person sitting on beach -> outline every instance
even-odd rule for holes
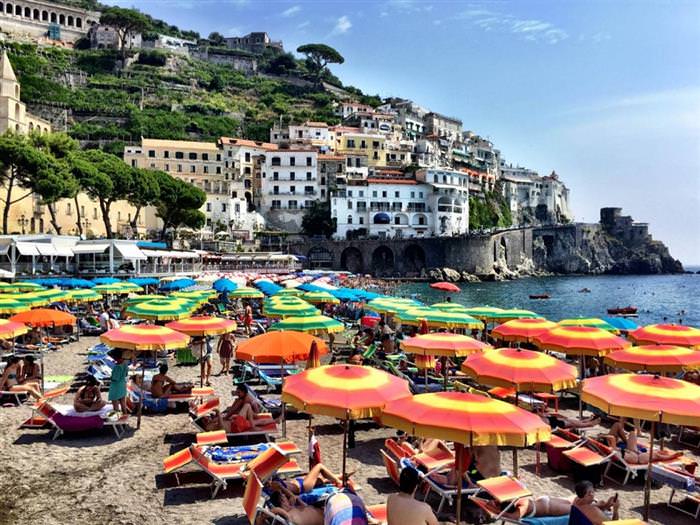
[[[236,398],[230,407],[221,412],[216,411],[210,416],[202,420],[203,427],[208,431],[224,429],[228,433],[237,433],[260,428],[270,424],[273,419],[265,419],[261,420],[256,417],[260,413],[261,408],[258,402],[251,394],[245,384],[239,384],[233,393]]]
[[[35,362],[35,358],[31,355],[28,355],[23,358],[23,364],[21,374],[19,381],[20,384],[33,384],[40,388],[42,377],[41,369],[40,365]]]
[[[19,380],[22,376],[22,372],[20,360],[17,356],[12,356],[8,359],[6,367],[0,379],[0,391],[21,392],[25,392],[36,399],[40,399],[42,397],[40,389],[35,383],[20,384]]]
[[[281,490],[272,493],[269,498],[269,501],[272,506],[270,510],[271,513],[281,516],[291,523],[298,525],[324,525],[324,514],[323,510],[315,506],[306,504],[299,498]],[[264,523],[264,521],[259,521],[258,524]]]
[[[85,379],[85,384],[77,390],[74,398],[73,405],[76,412],[100,411],[107,403],[102,399],[98,381],[94,376],[90,375]]]
[[[357,365],[362,365],[363,363],[363,358],[361,353],[359,352],[353,352],[348,359],[348,364]]]
[[[168,364],[162,363],[159,367],[159,373],[152,377],[150,390],[152,397],[159,398],[173,394],[177,394],[190,393],[192,389],[192,384],[179,384],[167,375],[168,369]]]
[[[387,500],[387,520],[388,525],[437,525],[438,521],[431,508],[428,504],[414,499],[414,494],[420,480],[417,470],[410,468],[405,468],[401,470],[399,478],[399,492],[395,494],[390,495]]]
[[[595,498],[595,491],[593,483],[587,480],[579,481],[575,486],[576,497],[573,502],[573,506],[577,508],[593,525],[602,525],[604,521],[619,520],[619,499],[617,493],[603,502],[597,502]]]

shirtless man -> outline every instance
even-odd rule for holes
[[[604,502],[596,502],[595,495],[594,485],[589,481],[585,480],[578,482],[575,486],[575,492],[577,497],[574,500],[573,505],[591,521],[592,525],[601,525],[606,521],[619,519],[619,499],[616,494]]]
[[[159,398],[171,394],[190,393],[193,385],[179,384],[167,375],[168,369],[168,365],[164,363],[159,366],[159,374],[154,375],[151,381],[151,395],[155,398]]]
[[[292,496],[282,491],[272,493],[269,499],[272,505],[271,512],[284,518],[295,525],[324,525],[324,514],[322,510],[311,505],[307,505],[296,496]]]
[[[412,468],[404,468],[401,472],[399,480],[399,492],[388,497],[387,504],[387,513],[388,525],[437,525],[438,521],[431,508],[428,504],[414,499],[414,493],[419,483],[419,479],[418,472]]]

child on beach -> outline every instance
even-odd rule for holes
[[[110,385],[108,395],[108,400],[112,402],[115,411],[120,411],[124,414],[128,413],[126,401],[127,389],[127,381],[129,364],[123,356],[122,350],[118,349],[114,349],[108,354],[117,362],[113,368],[110,380]]]

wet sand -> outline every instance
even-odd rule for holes
[[[194,439],[194,430],[186,413],[144,416],[140,430],[135,430],[135,417],[131,423],[132,428],[119,440],[107,428],[97,435],[65,436],[53,441],[48,430],[18,430],[19,423],[30,415],[29,404],[0,410],[0,524],[58,524],[77,523],[122,524],[247,524],[241,504],[242,482],[233,482],[212,501],[207,477],[193,467],[187,467],[178,475],[162,475],[162,460],[168,455],[187,446]],[[395,431],[360,424],[356,433],[357,446],[349,452],[348,470],[355,470],[354,481],[361,489],[359,493],[368,504],[382,503],[395,488],[387,476],[379,452],[385,438],[393,435]],[[519,452],[520,476],[535,495],[572,496],[572,478],[547,469],[544,452],[541,476],[535,475],[535,452],[528,450]],[[47,375],[74,374],[85,369],[85,350],[97,342],[97,338],[84,338],[45,357]],[[340,471],[342,459],[342,428],[330,418],[316,418],[323,462],[336,471]],[[601,499],[619,491],[622,518],[641,517],[643,494],[641,482],[633,482],[623,487],[609,482],[597,492]],[[664,487],[652,491],[652,525],[678,525],[691,523],[693,519],[665,506],[671,489]],[[307,438],[307,420],[299,419],[288,421],[288,436],[305,451]],[[231,376],[212,377],[212,384],[224,403],[230,403]],[[174,366],[171,362],[170,375],[178,380],[198,381],[198,367]],[[511,454],[503,452],[502,468],[511,469]],[[298,459],[303,468],[307,464],[307,457],[303,455]],[[72,395],[58,400],[63,403],[72,403]],[[221,369],[215,359],[214,373]],[[443,519],[449,519],[449,509]]]

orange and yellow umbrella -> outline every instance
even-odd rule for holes
[[[550,439],[551,428],[536,415],[505,402],[478,395],[458,392],[441,392],[415,395],[388,402],[382,411],[381,420],[384,425],[399,429],[416,436],[449,440],[469,446],[485,446],[489,445],[523,447]]]
[[[491,333],[494,338],[499,340],[511,342],[521,342],[528,343],[532,341],[534,337],[556,326],[556,323],[542,318],[525,318],[511,320],[495,327]]]
[[[342,364],[344,365],[326,365],[287,377],[283,387],[282,400],[307,413],[330,416],[345,420],[377,417],[387,402],[411,395],[409,386],[406,381],[383,371],[370,367]]]
[[[691,347],[700,346],[700,329],[684,325],[666,324],[655,324],[642,327],[629,333],[628,337],[639,345],[654,344],[662,344]]]
[[[323,340],[306,333],[293,331],[272,331],[249,339],[240,343],[236,351],[236,358],[239,360],[266,363],[278,363],[282,362],[291,363],[308,359],[312,344],[315,340],[319,356],[328,353],[328,346]]]
[[[172,322],[165,324],[166,327],[191,336],[204,336],[219,335],[234,331],[237,327],[237,323],[233,320],[209,316],[197,316]]]
[[[19,323],[23,323],[35,327],[66,326],[71,326],[76,324],[76,317],[70,314],[58,310],[48,309],[34,309],[29,311],[20,313],[11,317],[9,321],[14,321]]]
[[[26,334],[29,330],[27,326],[23,323],[5,319],[0,319],[0,339],[10,339]]]
[[[506,309],[501,312],[498,312],[491,316],[490,319],[497,322],[504,322],[512,320],[521,319],[530,319],[539,318],[539,315],[533,311],[521,309]]]
[[[171,329],[163,326],[142,324],[140,325],[129,325],[110,330],[100,336],[102,342],[114,348],[142,351],[159,351],[186,347],[190,339],[189,335]]]
[[[464,335],[449,333],[430,333],[412,337],[401,341],[401,347],[405,352],[425,356],[433,356],[462,357],[481,352],[492,347],[487,344],[470,337]]]
[[[606,356],[605,363],[613,367],[634,371],[645,371],[663,373],[681,371],[700,368],[700,352],[686,347],[667,345],[645,345],[632,347],[614,352]]]
[[[473,356],[466,360],[462,365],[462,371],[480,383],[490,386],[515,388],[517,392],[552,392],[576,386],[578,373],[575,367],[544,353],[516,348],[502,348],[487,351],[482,354]]]
[[[614,351],[624,349],[631,346],[630,342],[605,330],[593,327],[577,326],[557,326],[551,329],[534,336],[533,341],[540,348],[564,353],[568,355],[589,356],[602,356]]]

